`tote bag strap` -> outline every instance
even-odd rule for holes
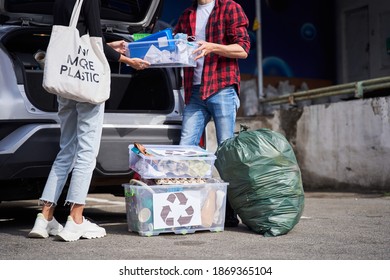
[[[81,9],[83,2],[83,0],[76,0],[75,5],[73,9],[69,25],[71,27],[76,28],[78,21]]]

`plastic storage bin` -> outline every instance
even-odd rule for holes
[[[123,184],[125,195],[128,230],[137,233],[142,236],[154,236],[163,233],[167,233],[184,234],[207,230],[214,232],[219,232],[224,230],[227,184],[219,179],[209,179],[203,184],[153,185],[149,186],[145,185],[137,185],[131,182],[130,184]]]
[[[133,58],[141,58],[151,63],[151,67],[157,68],[160,67],[196,67],[195,55],[192,53],[197,47],[196,43],[188,42],[182,39],[172,39],[166,36],[163,36],[156,39],[156,37],[150,38],[153,34],[151,35],[128,44],[129,56]]]
[[[151,155],[145,155],[137,151],[133,145],[129,145],[129,166],[142,177],[148,179],[171,178],[210,178],[212,175],[212,169],[217,156],[197,146],[175,145],[145,145],[146,151]]]
[[[152,46],[156,47],[161,51],[166,50],[170,52],[175,51],[175,44],[173,38],[172,32],[169,28],[164,30],[141,38],[137,38],[137,40],[128,44],[129,52],[130,57],[135,58],[140,58],[144,59],[146,54]]]
[[[172,29],[170,28],[166,28],[166,29],[150,34],[146,36],[142,36],[142,38],[138,38],[137,42],[138,41],[153,41],[165,38],[169,40],[174,39],[173,36]],[[145,32],[144,34],[146,34]]]

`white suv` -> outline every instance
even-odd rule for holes
[[[53,0],[0,0],[0,186],[0,200],[32,199],[39,197],[53,161],[59,149],[58,145],[60,132],[56,111],[57,107],[56,97],[46,92],[42,87],[43,72],[33,55],[40,50],[45,50],[49,41],[51,29]],[[170,145],[179,143],[180,136],[183,102],[180,68],[152,68],[142,71],[134,71],[130,67],[116,63],[111,63],[112,78],[110,99],[106,103],[106,110],[101,145],[91,191],[112,192],[120,191],[120,185],[128,180],[131,174],[128,162],[128,146],[133,143]],[[122,39],[131,41],[135,32],[143,32],[155,22],[164,0],[102,0],[102,28],[107,42]]]

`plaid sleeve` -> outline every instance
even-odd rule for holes
[[[247,29],[249,25],[249,21],[245,13],[240,5],[234,2],[233,2],[229,9],[229,15],[230,16],[226,17],[228,21],[227,26],[227,34],[229,42],[239,44],[248,54],[250,49],[250,40],[249,35]]]

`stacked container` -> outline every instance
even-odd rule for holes
[[[140,175],[141,180],[131,180],[129,184],[124,184],[128,227],[129,231],[137,232],[142,236],[158,235],[162,233],[173,232],[177,234],[193,233],[200,230],[219,231],[224,231],[227,183],[220,180],[212,178],[212,171],[216,156],[197,146],[159,145],[145,145],[143,153],[131,144],[129,150],[129,158],[130,168]]]

